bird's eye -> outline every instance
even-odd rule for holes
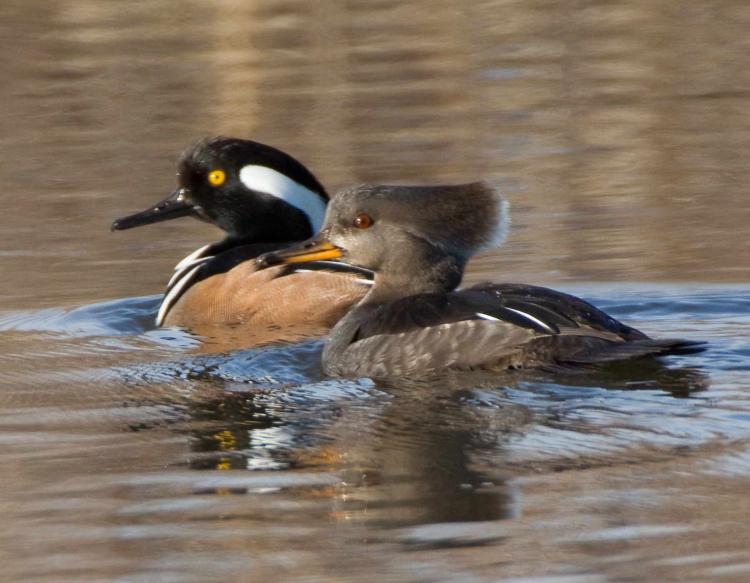
[[[219,169],[213,170],[208,174],[208,182],[213,186],[217,187],[222,185],[226,180],[226,175],[224,171]]]
[[[362,230],[370,228],[373,225],[374,221],[368,214],[364,213],[359,213],[354,219],[352,224],[355,227]]]

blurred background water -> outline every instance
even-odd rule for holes
[[[750,455],[750,297],[747,184],[750,180],[750,5],[740,1],[660,2],[438,1],[178,1],[4,0],[0,6],[0,197],[0,485],[0,579],[10,581],[628,581],[746,581],[749,576]],[[188,219],[112,235],[110,220],[157,201],[173,189],[176,157],[200,137],[218,134],[251,138],[285,149],[308,165],[331,191],[351,182],[457,182],[485,178],[499,182],[513,206],[513,234],[503,248],[474,259],[466,278],[547,284],[577,293],[652,335],[695,337],[712,343],[706,355],[671,360],[666,367],[614,369],[601,374],[564,378],[483,376],[394,385],[324,379],[318,370],[319,343],[211,355],[186,331],[152,328],[159,293],[176,261],[220,233]]]

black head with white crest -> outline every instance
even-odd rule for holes
[[[375,287],[388,288],[400,294],[451,290],[459,284],[467,261],[476,252],[502,244],[509,227],[509,207],[496,188],[484,182],[468,184],[445,186],[397,186],[363,185],[348,188],[336,194],[330,203],[323,229],[319,235],[299,245],[261,257],[259,263],[264,265],[336,258],[348,263],[373,270],[376,274]]]
[[[210,222],[225,231],[230,239],[245,242],[284,242],[304,239],[319,229],[322,223],[328,198],[324,188],[307,168],[287,153],[257,142],[232,138],[213,138],[195,144],[183,153],[178,164],[178,188],[164,200],[141,212],[118,219],[112,225],[113,230],[120,230],[185,216],[191,216]]]

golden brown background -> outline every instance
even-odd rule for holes
[[[351,182],[453,182],[487,178],[498,181],[513,204],[514,231],[506,248],[476,261],[474,276],[553,283],[560,280],[655,281],[747,281],[750,261],[747,151],[750,144],[750,6],[745,2],[591,2],[503,1],[458,3],[438,0],[407,2],[251,2],[236,0],[123,2],[6,0],[0,8],[0,103],[0,177],[4,210],[0,218],[0,302],[9,307],[71,304],[159,291],[173,263],[203,241],[219,237],[212,229],[187,220],[129,233],[109,234],[110,219],[154,202],[172,189],[176,159],[183,148],[204,135],[223,134],[253,138],[287,150],[309,165],[331,191]]]

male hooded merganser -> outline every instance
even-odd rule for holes
[[[364,185],[345,189],[332,198],[321,233],[307,242],[259,257],[256,262],[262,266],[314,260],[320,253],[375,272],[374,284],[366,295],[333,329],[323,354],[324,372],[337,376],[393,377],[448,368],[477,369],[557,368],[645,356],[692,353],[702,350],[700,343],[674,339],[654,340],[639,331],[621,323],[577,297],[541,287],[519,284],[482,284],[456,291],[469,257],[480,250],[502,243],[508,229],[508,207],[495,188],[483,182],[462,185],[431,187],[378,186]]]
[[[210,337],[225,328],[233,330],[235,344],[245,346],[281,340],[293,340],[324,335],[352,304],[362,297],[372,282],[365,270],[353,270],[345,264],[317,262],[311,270],[281,269],[273,273],[257,271],[253,257],[311,237],[322,225],[328,198],[325,189],[308,169],[290,155],[262,143],[232,138],[212,138],[190,147],[181,157],[178,168],[178,188],[158,204],[141,212],[115,220],[111,229],[120,230],[185,216],[192,216],[211,223],[225,231],[226,238],[196,250],[177,264],[158,312],[156,325],[179,325]],[[322,254],[317,259],[325,260],[328,254]]]

